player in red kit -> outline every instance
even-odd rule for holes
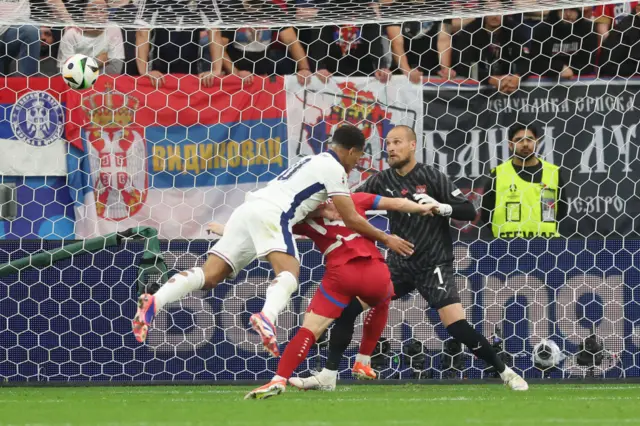
[[[324,277],[309,306],[301,328],[289,343],[278,365],[277,375],[269,383],[250,392],[244,399],[262,399],[277,395],[285,391],[287,382],[293,372],[306,357],[311,347],[322,334],[341,313],[353,298],[358,298],[364,309],[373,307],[366,319],[359,354],[371,355],[386,323],[390,300],[394,293],[389,271],[383,257],[373,241],[367,239],[348,229],[340,219],[331,204],[324,204],[320,213],[325,217],[309,218],[293,227],[293,233],[310,237],[325,257],[326,269]],[[351,194],[357,210],[364,217],[367,210],[393,210],[411,214],[430,215],[438,205],[432,204],[421,205],[406,199],[385,197],[363,193]],[[214,225],[211,230],[218,233],[215,227],[221,225]]]

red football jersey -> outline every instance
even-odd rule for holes
[[[343,221],[333,221],[323,218],[313,218],[295,225],[292,230],[295,234],[307,236],[312,240],[325,257],[326,266],[338,266],[346,263],[350,260],[359,257],[383,258],[373,241],[363,237],[345,226]],[[375,210],[381,197],[377,195],[364,193],[351,193],[357,212],[366,217],[366,210]]]

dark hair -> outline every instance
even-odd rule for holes
[[[412,140],[416,140],[417,142],[417,136],[414,130],[414,129],[409,126],[405,125],[397,125],[393,128],[400,128],[405,130],[405,131]]]
[[[343,125],[336,129],[333,135],[331,143],[336,144],[344,148],[349,149],[354,148],[359,150],[363,150],[365,145],[365,137],[361,130],[356,127],[352,125]]]
[[[521,131],[525,131],[526,132],[527,130],[531,132],[536,140],[540,137],[537,130],[535,126],[529,125],[529,126],[521,124],[518,123],[511,126],[508,131],[508,137],[509,141],[512,141],[517,133]]]

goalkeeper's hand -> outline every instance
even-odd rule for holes
[[[434,212],[439,215],[447,217],[451,215],[452,211],[452,207],[448,204],[440,203],[430,196],[426,194],[414,194],[413,197],[416,202],[421,205],[428,204],[434,204],[435,206]]]

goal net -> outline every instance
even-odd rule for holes
[[[171,274],[203,264],[214,237],[206,232],[209,221],[224,222],[249,192],[266,184],[298,159],[324,151],[335,127],[347,122],[359,126],[367,137],[366,154],[348,180],[353,187],[387,166],[385,137],[395,125],[409,125],[418,135],[416,158],[446,173],[479,210],[473,222],[452,221],[456,279],[468,320],[488,337],[508,365],[528,378],[639,377],[640,345],[639,145],[638,21],[635,3],[508,1],[400,1],[375,4],[357,1],[119,1],[55,2],[1,1],[0,126],[0,263],[12,262],[72,243],[140,227],[158,229],[160,255]],[[248,326],[249,315],[261,309],[271,272],[267,264],[257,262],[213,291],[199,291],[158,313],[145,345],[137,344],[131,330],[145,245],[127,240],[101,248],[0,277],[0,381],[67,381],[264,380],[277,368]],[[487,378],[494,373],[451,338],[421,296],[415,293],[393,302],[388,323],[372,361],[385,379]],[[309,240],[298,240],[302,266],[299,290],[277,322],[278,340],[285,344],[295,333],[324,272],[322,256]],[[539,171],[496,196],[497,167],[513,158],[513,131],[519,124],[535,131],[522,139],[538,139],[532,151],[546,165],[559,167],[557,182]],[[59,72],[68,58],[76,52],[96,58],[102,74],[91,90],[70,90]],[[505,221],[514,223],[530,200],[548,215],[538,221],[552,227],[548,234],[503,227]],[[327,352],[326,335],[313,349],[298,374],[322,368]],[[348,378],[363,327],[361,320],[340,369],[342,378]],[[388,230],[387,217],[371,211],[371,223]],[[401,195],[409,198],[429,188],[409,188]],[[525,197],[522,187],[537,187]]]

